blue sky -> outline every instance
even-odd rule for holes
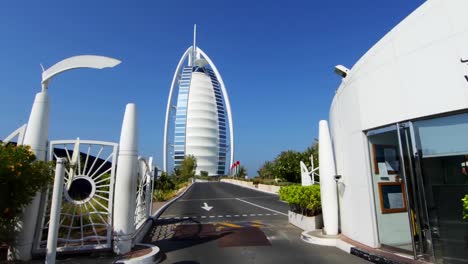
[[[283,150],[305,150],[317,136],[319,120],[328,118],[329,106],[341,79],[332,72],[335,65],[342,64],[350,68],[372,45],[421,4],[424,0],[397,0],[273,1],[108,1],[1,1],[0,6],[0,95],[0,139],[4,137],[28,120],[34,94],[40,90],[41,62],[46,68],[67,57],[84,54],[105,55],[123,60],[119,67],[99,71],[86,69],[67,72],[50,83],[51,111],[50,140],[77,138],[118,142],[125,105],[130,102],[136,103],[139,111],[140,151],[143,155],[156,157],[157,165],[162,166],[163,129],[166,104],[171,80],[179,58],[192,41],[193,23],[198,25],[198,44],[212,59],[223,76],[232,104],[236,150],[234,157],[246,166],[249,174],[253,176],[264,161],[271,160]]]

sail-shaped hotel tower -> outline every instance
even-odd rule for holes
[[[205,171],[212,175],[224,175],[226,171],[227,156],[229,151],[229,166],[233,165],[234,141],[232,118],[229,98],[221,75],[211,60],[196,44],[196,27],[195,25],[193,45],[185,51],[178,64],[171,84],[166,112],[164,138],[164,172],[180,165],[185,156],[192,155],[197,159],[197,173]]]

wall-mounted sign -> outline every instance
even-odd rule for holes
[[[379,182],[378,185],[381,211],[383,214],[392,213],[407,212],[407,204],[404,185],[402,182]]]

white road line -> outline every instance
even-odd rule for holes
[[[236,198],[236,200],[252,205],[266,210],[280,214],[285,216],[289,216],[286,214],[281,212],[268,208],[252,203],[238,198]],[[273,214],[276,215],[278,214]]]
[[[235,217],[239,217],[239,215],[234,215]]]
[[[205,216],[201,216],[201,218],[208,218]]]
[[[180,219],[180,217],[174,217],[174,219]]]
[[[183,219],[188,219],[190,217],[183,217]]]
[[[257,214],[257,216],[263,216],[263,214]]]
[[[233,197],[217,198],[213,198],[195,199],[181,199],[177,200],[177,202],[181,202],[200,201],[208,201],[227,200],[234,200],[239,198],[242,199],[260,199],[277,198],[277,197],[273,196],[256,196],[238,197]]]
[[[219,215],[218,218],[223,218],[225,216]]]
[[[266,214],[264,215],[270,216],[272,214]]]
[[[242,216],[249,216],[247,214],[243,214]]]
[[[226,215],[226,217],[231,217],[231,215]]]
[[[250,216],[256,216],[256,214],[250,214]]]
[[[216,216],[209,216],[209,218],[214,218]]]

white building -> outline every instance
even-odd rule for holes
[[[329,121],[337,174],[342,176],[339,185],[340,224],[342,235],[353,241],[372,247],[410,255],[415,258],[441,263],[468,263],[468,221],[462,219],[462,197],[468,193],[468,168],[464,169],[468,154],[468,0],[429,0],[388,33],[357,62],[343,79],[331,105]]]
[[[228,150],[230,151],[230,167],[233,163],[234,141],[232,117],[229,99],[223,80],[216,67],[211,60],[196,44],[196,27],[194,37],[194,44],[186,50],[179,62],[174,75],[170,90],[166,113],[164,140],[164,172],[180,165],[185,156],[192,155],[197,159],[197,174],[205,170],[210,175],[225,175]],[[177,91],[177,99],[173,98]]]

